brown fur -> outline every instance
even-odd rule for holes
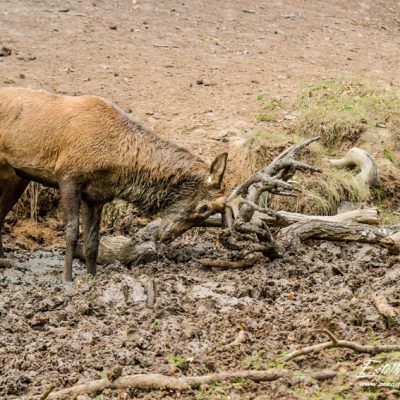
[[[218,188],[225,168],[226,154],[216,160],[217,168],[210,178],[209,166],[187,150],[163,139],[130,118],[115,105],[101,98],[93,96],[69,97],[15,88],[0,89],[0,185],[0,196],[7,198],[8,188],[19,183],[18,190],[14,190],[13,198],[20,195],[20,188],[32,180],[51,186],[60,188],[62,198],[70,224],[67,228],[67,253],[68,263],[72,262],[71,250],[76,240],[78,222],[76,215],[82,201],[89,206],[89,215],[99,215],[99,211],[93,213],[92,208],[116,198],[121,198],[135,204],[143,213],[148,214],[164,211],[165,222],[161,230],[161,239],[170,240],[194,223],[193,219],[202,217],[204,213],[192,213],[202,200],[210,201],[217,194],[212,190]],[[88,230],[98,230],[98,218],[94,218],[94,228],[89,225]],[[96,232],[85,236],[96,239]],[[2,222],[2,216],[0,211],[0,229]],[[68,247],[68,236],[72,244]],[[212,211],[210,203],[207,211]],[[92,221],[92,217],[85,220]]]

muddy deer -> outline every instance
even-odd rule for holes
[[[0,257],[4,257],[1,233],[5,217],[23,193],[30,181],[38,182],[46,186],[59,189],[66,225],[65,231],[66,246],[63,277],[66,282],[72,281],[72,264],[75,248],[79,235],[79,217],[82,210],[82,229],[87,271],[95,276],[101,215],[104,204],[116,198],[132,203],[145,215],[160,214],[162,221],[156,239],[162,242],[171,241],[184,232],[224,208],[224,199],[220,194],[221,184],[226,167],[227,153],[220,154],[210,166],[189,151],[158,136],[152,131],[144,127],[111,102],[97,96],[85,96],[71,97],[18,88],[2,88],[0,92]]]

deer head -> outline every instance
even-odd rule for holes
[[[185,198],[175,203],[164,211],[161,216],[162,222],[155,238],[162,242],[170,242],[183,233],[193,227],[199,225],[199,223],[205,220],[211,215],[223,211],[225,206],[225,198],[221,192],[222,182],[226,167],[228,153],[223,153],[217,157],[211,164],[208,177],[195,188],[191,190]]]

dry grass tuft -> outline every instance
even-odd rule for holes
[[[319,174],[298,174],[295,178],[304,190],[297,198],[277,196],[272,196],[268,199],[263,198],[263,202],[276,209],[282,209],[309,214],[327,215],[335,214],[338,206],[344,200],[356,202],[365,200],[368,196],[368,191],[353,179],[354,173],[350,171],[333,168],[330,164],[325,161],[328,156],[327,148],[319,143],[313,143],[309,148],[305,149],[301,159],[311,165],[319,167],[323,172]],[[245,146],[246,174],[249,175],[271,161],[282,151],[292,144],[304,141],[302,137],[282,133],[258,132],[249,136]]]

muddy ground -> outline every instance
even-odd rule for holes
[[[75,263],[76,287],[66,290],[60,280],[63,252],[59,235],[51,235],[47,224],[45,234],[32,236],[19,224],[6,229],[7,256],[18,259],[14,268],[0,269],[0,398],[13,399],[42,393],[52,382],[59,388],[99,378],[116,366],[123,366],[123,374],[155,372],[180,376],[243,369],[290,368],[297,373],[291,378],[268,383],[239,382],[209,386],[190,393],[122,391],[104,392],[100,399],[135,398],[231,399],[364,398],[379,396],[373,388],[361,388],[353,377],[369,357],[338,348],[283,364],[280,359],[285,352],[327,339],[316,331],[326,326],[340,337],[366,344],[398,342],[399,331],[397,320],[386,321],[373,307],[370,293],[384,289],[392,306],[400,306],[397,282],[400,276],[400,259],[375,246],[351,244],[309,243],[301,253],[288,254],[283,260],[264,262],[244,271],[207,271],[195,262],[196,258],[218,254],[215,235],[202,231],[187,235],[152,264],[129,270],[119,265],[103,266],[95,280],[89,279],[79,261]],[[257,94],[291,99],[305,82],[338,76],[359,77],[400,89],[399,5],[397,1],[217,1],[32,1],[0,0],[0,45],[12,49],[11,55],[0,57],[0,86],[21,86],[69,94],[99,94],[113,100],[157,131],[186,146],[210,161],[218,152],[236,147],[247,133],[264,126],[255,119],[258,111]],[[319,383],[306,376],[309,372],[327,369],[337,372],[337,377]],[[227,347],[243,329],[248,340],[239,346]],[[381,398],[397,398],[391,387],[382,391]],[[156,287],[155,302],[149,301],[148,287]]]
[[[259,384],[243,382],[210,386],[178,396],[184,399],[200,398],[242,399],[267,398],[329,398],[368,398],[369,389],[363,390],[353,378],[370,356],[356,354],[349,350],[335,349],[286,363],[281,361],[284,354],[299,347],[327,340],[318,330],[327,327],[339,337],[365,344],[398,342],[399,328],[396,322],[390,323],[377,313],[369,297],[374,291],[385,290],[394,306],[400,305],[397,283],[400,276],[400,261],[398,257],[388,256],[385,250],[362,244],[341,245],[324,242],[317,245],[310,244],[300,253],[290,254],[283,260],[261,263],[251,269],[239,271],[218,271],[203,269],[194,259],[216,253],[212,239],[204,239],[191,236],[172,246],[160,260],[131,270],[117,264],[101,267],[97,279],[89,279],[79,261],[74,266],[76,274],[75,287],[66,290],[60,280],[62,249],[56,248],[32,252],[10,251],[19,261],[15,268],[1,270],[1,291],[0,360],[3,372],[0,381],[0,397],[10,399],[26,394],[41,394],[51,382],[59,388],[100,378],[117,366],[122,366],[124,374],[157,372],[169,375],[193,375],[244,369],[289,368],[298,374],[291,379]],[[111,399],[126,392],[133,399],[177,398],[178,394],[162,391],[144,392],[123,389],[121,393],[105,392],[101,398]],[[339,373],[336,378],[318,382],[306,377],[310,372],[328,370]],[[242,329],[248,340],[237,346],[230,346]],[[151,291],[150,286],[156,290],[153,303]]]

